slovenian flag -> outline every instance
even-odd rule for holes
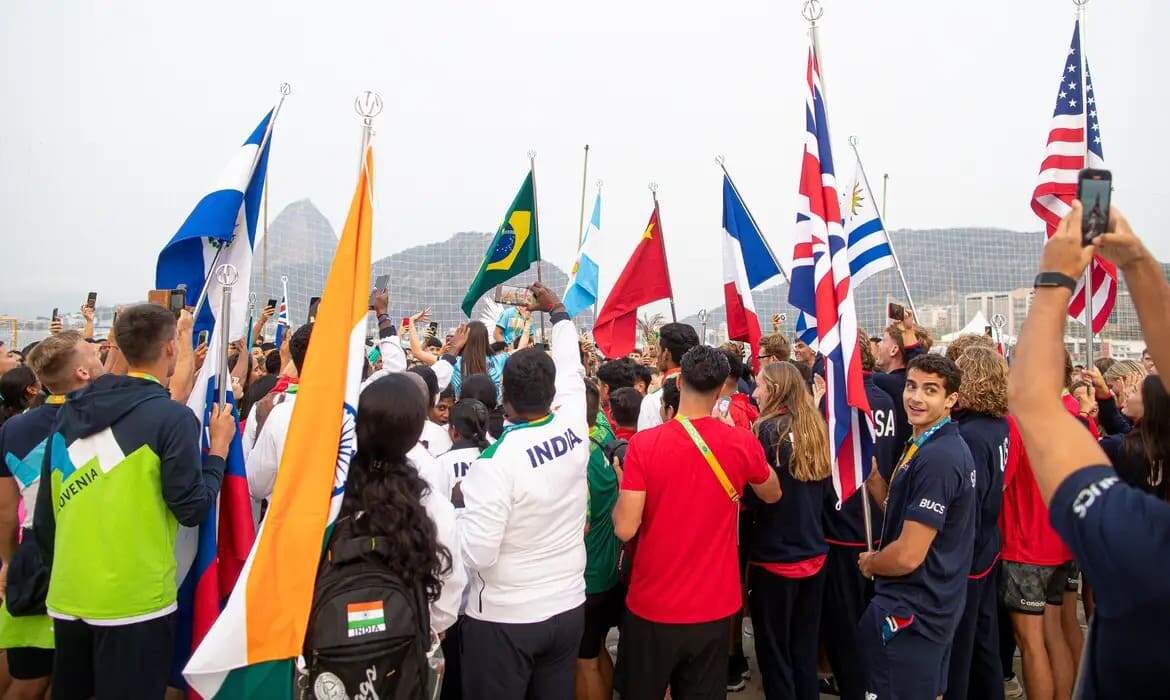
[[[207,279],[207,301],[196,319],[195,332],[210,330],[209,349],[222,348],[225,341],[245,336],[252,256],[270,143],[271,112],[265,116],[230,161],[210,193],[203,197],[159,256],[156,274],[156,287],[167,290],[186,284],[188,305],[193,305]],[[219,498],[198,528],[181,528],[176,545],[179,587],[178,612],[172,682],[181,687],[180,670],[217,618],[223,603],[232,589],[255,536],[251,500],[249,496],[241,441],[238,430],[230,447]],[[218,391],[217,363],[208,358],[198,373],[187,404],[205,427]],[[232,289],[230,324],[221,323],[223,289],[211,265],[217,250],[221,250],[216,266],[231,263],[239,274]],[[229,386],[227,396],[233,407],[235,402]],[[206,450],[206,431],[202,430]]]
[[[723,265],[726,318],[729,339],[749,342],[752,350],[752,367],[758,369],[758,354],[761,331],[751,291],[781,273],[778,263],[729,178],[725,176],[723,180]]]
[[[239,275],[234,288],[229,336],[232,340],[244,337],[247,315],[252,255],[269,151],[269,125],[272,115],[271,110],[261,121],[222,172],[210,192],[201,199],[177,232],[159,254],[156,269],[156,289],[173,289],[186,286],[186,306],[194,306],[205,283],[209,286],[208,300],[195,319],[194,338],[203,330],[211,331],[218,309],[211,311],[212,300],[220,300],[218,295],[212,295],[219,287],[212,264],[218,250],[223,249],[214,267],[227,263],[234,265]]]
[[[564,304],[570,317],[574,317],[579,313],[597,302],[599,287],[599,267],[596,261],[598,257],[597,252],[600,241],[600,193],[598,191],[588,226],[585,231],[578,257],[572,268],[572,278],[564,297]]]
[[[356,410],[365,358],[365,338],[370,284],[372,224],[372,151],[367,148],[354,196],[323,293],[314,328],[269,509],[226,607],[183,671],[192,688],[206,698],[293,698],[294,661],[302,652],[320,556],[342,505],[349,465],[356,448]],[[359,618],[374,619],[370,610],[355,610]]]

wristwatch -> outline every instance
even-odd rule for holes
[[[1076,280],[1069,276],[1059,272],[1040,272],[1036,277],[1034,281],[1034,288],[1063,287],[1075,293],[1077,283]]]

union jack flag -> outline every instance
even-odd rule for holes
[[[828,426],[833,484],[840,504],[849,499],[863,484],[869,472],[873,450],[873,427],[857,345],[857,320],[851,288],[848,254],[833,165],[825,105],[814,42],[810,47],[807,70],[806,135],[799,189],[800,198],[789,300],[801,312],[815,318],[819,351],[824,355],[826,390],[824,405]]]
[[[1045,222],[1048,238],[1054,234],[1060,221],[1071,209],[1071,202],[1076,196],[1079,170],[1086,168],[1105,168],[1097,108],[1087,58],[1082,56],[1079,21],[1075,24],[1071,45],[1063,68],[1045,154],[1031,202],[1032,210]],[[1117,289],[1117,272],[1114,264],[1096,255],[1091,265],[1093,332],[1101,332],[1114,307]],[[1070,316],[1084,322],[1084,298],[1083,279],[1079,279],[1068,310]],[[1084,58],[1084,80],[1080,79],[1082,58]]]

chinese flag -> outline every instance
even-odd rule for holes
[[[635,349],[637,326],[637,310],[644,305],[673,296],[667,266],[663,239],[656,206],[638,245],[609,294],[598,315],[593,331],[596,346],[607,358],[623,358]]]

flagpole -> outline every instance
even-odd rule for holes
[[[357,175],[360,179],[362,172],[365,167],[366,154],[374,133],[372,120],[383,110],[383,103],[379,93],[367,90],[354,99],[354,109],[362,119],[362,136]]]
[[[1089,89],[1087,67],[1086,14],[1085,10],[1088,0],[1072,0],[1077,8],[1077,19],[1079,27],[1080,49],[1079,55],[1080,79],[1082,90],[1081,110],[1082,121],[1084,168],[1090,168],[1089,132],[1088,123],[1088,93]],[[1092,276],[1092,260],[1085,270],[1082,283],[1084,299],[1085,337],[1086,342],[1085,355],[1085,368],[1092,368],[1094,360],[1094,351],[1093,347],[1094,331]]]
[[[821,59],[817,37],[817,21],[823,14],[823,10],[818,0],[805,0],[801,13],[809,24],[810,43],[820,76],[821,84],[820,90],[822,98],[827,104],[827,84],[824,65]],[[859,490],[861,494],[867,553],[873,551],[873,539],[871,509],[866,484],[861,484]],[[825,132],[831,136],[831,132],[827,120],[827,109],[826,116]]]
[[[275,123],[285,99],[291,92],[291,86],[287,83],[282,83],[280,87],[281,96],[269,119],[263,136],[253,160],[249,173],[249,181],[254,173],[259,161],[269,141]],[[201,291],[198,297],[192,313],[194,317],[198,318],[200,311],[207,298],[212,275],[217,269],[217,264],[225,246],[221,246],[217,248]]]
[[[600,291],[600,270],[598,276],[598,285],[597,294],[595,297],[593,307],[593,322],[595,326],[598,313],[598,298]],[[596,180],[597,195],[599,198],[603,184],[603,180],[601,179]]]
[[[886,233],[887,241],[900,280],[906,295],[908,303],[917,323],[919,317],[900,262],[893,243],[891,234],[887,226],[883,213],[881,221],[883,231]],[[855,136],[849,136],[849,143],[855,155],[857,166],[865,186],[871,197],[873,191],[868,180],[858,148],[859,139]]]
[[[222,295],[221,316],[217,324],[221,331],[218,364],[218,397],[217,402],[223,407],[226,403],[226,395],[230,379],[230,374],[228,357],[231,341],[229,336],[231,309],[231,299],[233,287],[238,279],[238,271],[235,266],[229,263],[221,265],[216,270],[217,280],[221,286]]]
[[[670,275],[669,264],[667,257],[663,232],[664,228],[662,224],[662,220],[656,193],[658,186],[656,182],[650,182],[649,187],[652,194],[654,205],[655,219],[658,223],[658,237],[662,250],[664,266],[669,288],[670,286],[670,307],[672,318],[672,322],[677,322],[673,286]]]
[[[762,230],[757,223],[739,192],[725,164],[724,156],[720,155],[715,158],[717,163],[723,171],[733,191],[743,208],[753,226],[760,234],[761,239],[768,254],[788,285],[791,285],[790,278],[784,270],[770,245],[763,236]]]
[[[889,175],[888,173],[883,173],[882,205],[881,212],[882,221],[886,221],[886,206]]]
[[[584,158],[581,195],[578,243],[578,253],[583,245],[584,212],[587,183],[587,179],[589,152],[589,144],[584,145]]]
[[[539,226],[537,196],[537,186],[535,170],[535,164],[536,150],[529,150],[527,154],[530,161],[530,172],[532,180],[533,200],[533,235],[535,235],[538,251],[540,248]],[[542,264],[543,252],[537,260],[537,282],[543,285],[542,274]],[[540,333],[541,341],[545,342],[545,320],[543,312],[540,316]]]

